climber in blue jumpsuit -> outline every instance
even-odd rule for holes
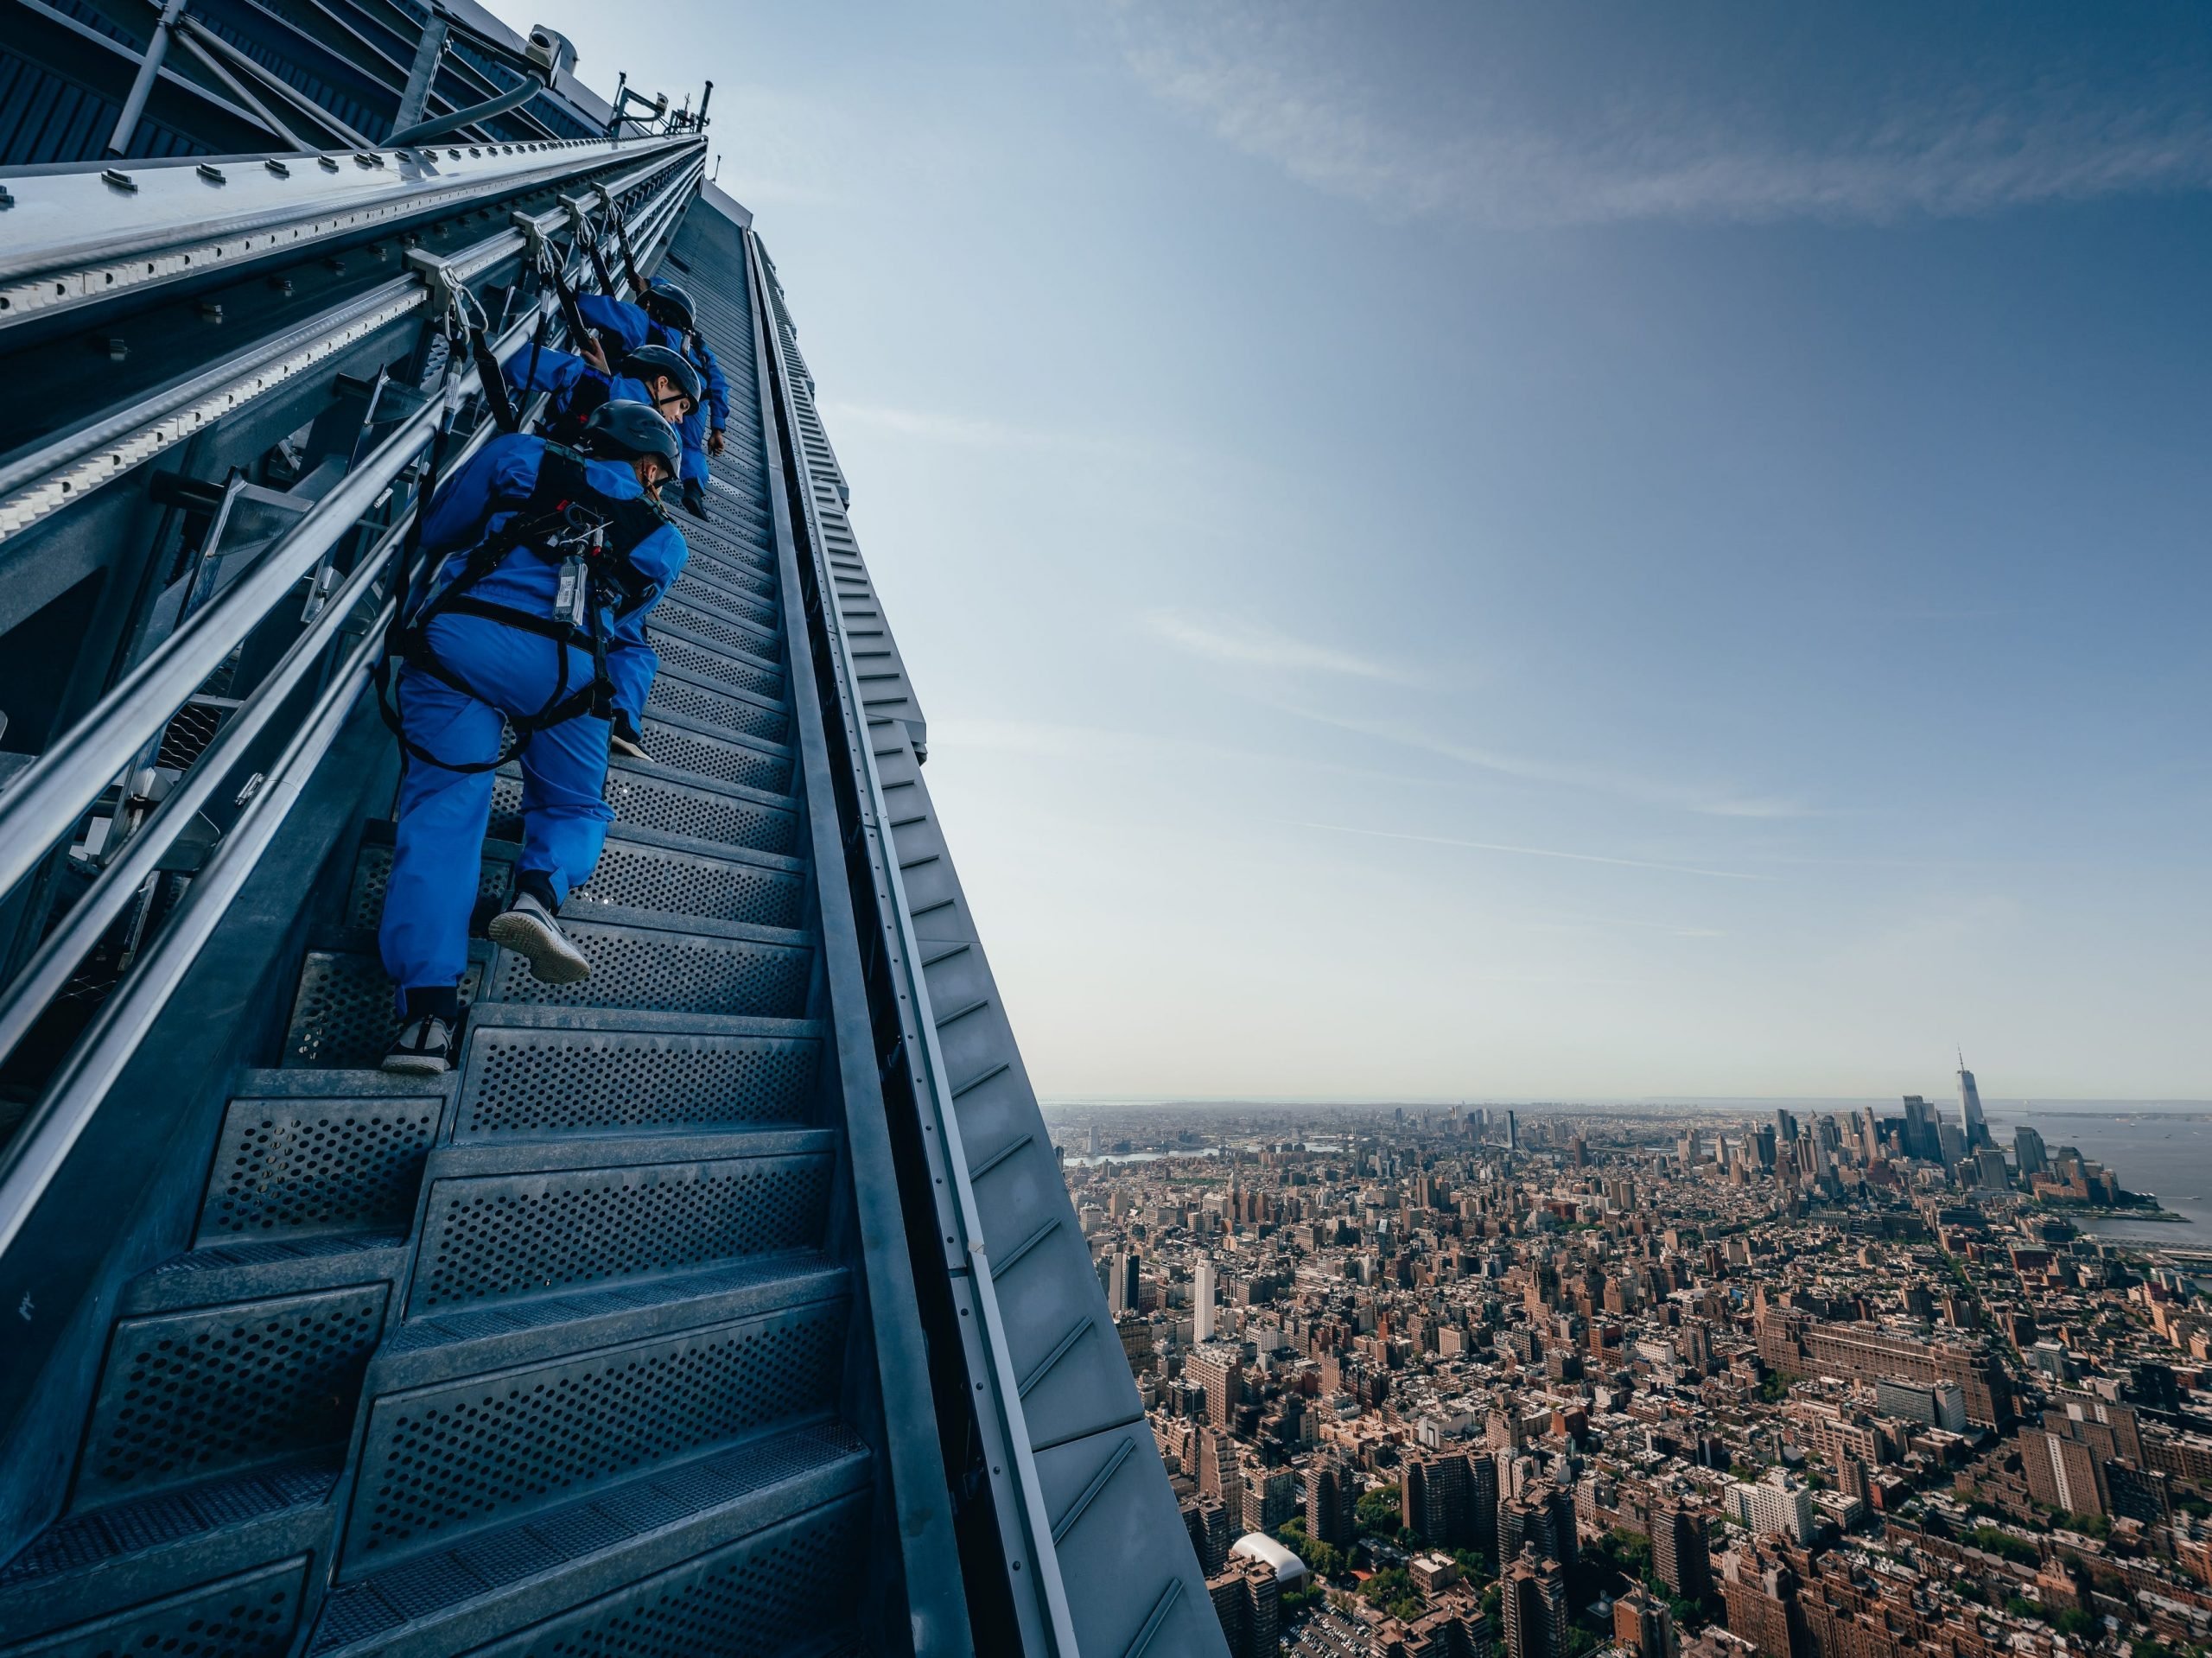
[[[679,352],[660,344],[646,344],[623,354],[618,344],[611,371],[596,365],[605,356],[593,359],[534,344],[517,352],[505,365],[507,379],[517,393],[547,392],[547,413],[537,429],[559,441],[571,441],[580,434],[592,410],[607,401],[632,400],[652,406],[673,425],[694,415],[703,387],[696,367]],[[615,686],[611,748],[626,758],[645,758],[641,719],[659,661],[646,636],[641,612],[618,617],[612,631],[627,648],[610,657],[609,671]]]
[[[618,355],[611,366],[601,366],[601,361],[533,343],[515,353],[504,367],[509,384],[517,393],[547,392],[547,410],[538,430],[562,441],[579,435],[591,410],[606,401],[635,401],[654,408],[673,426],[679,427],[698,410],[703,387],[699,369],[679,352],[655,342]]]
[[[578,296],[579,313],[587,325],[617,341],[628,352],[647,344],[663,344],[687,356],[703,375],[706,393],[703,410],[696,410],[678,428],[683,438],[683,494],[686,508],[702,519],[706,518],[705,492],[709,455],[721,453],[728,410],[728,385],[715,357],[695,324],[696,311],[687,293],[673,283],[656,280],[636,304],[596,293]]]
[[[657,491],[681,461],[676,433],[650,406],[612,400],[594,411],[575,456],[537,436],[512,433],[494,439],[437,492],[423,524],[424,548],[446,557],[423,611],[430,614],[397,675],[397,715],[406,756],[379,941],[383,962],[398,992],[401,1027],[385,1070],[435,1075],[450,1067],[470,920],[505,723],[528,733],[521,748],[523,835],[513,902],[488,924],[493,941],[522,955],[541,981],[571,983],[589,976],[589,964],[555,918],[569,893],[591,875],[613,815],[604,799],[610,723],[585,707],[595,676],[589,645],[556,638],[562,594],[578,590],[553,537],[564,508],[605,525],[603,569],[620,577],[620,588],[586,589],[607,600],[599,619],[608,679],[634,684],[636,642],[607,625],[609,608],[635,623],[677,579],[688,554],[682,537],[659,511]],[[508,549],[474,583],[457,580],[488,558],[524,524],[542,530]]]

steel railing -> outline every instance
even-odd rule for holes
[[[864,841],[874,880],[895,922],[896,948],[884,952],[884,966],[894,975],[901,1033],[917,1085],[915,1103],[950,1178],[950,1210],[976,1306],[982,1366],[973,1373],[979,1429],[1012,1476],[1013,1539],[1007,1587],[1017,1600],[1029,1600],[1054,1658],[1079,1658],[1079,1650],[1003,1321],[991,1277],[981,1219],[938,1041],[931,1001],[901,873],[883,827],[891,821],[869,740],[851,645],[836,616],[836,599],[822,556],[826,543],[799,429],[789,360],[778,317],[781,294],[773,289],[756,239],[747,236],[753,284],[762,314],[761,334],[773,369],[777,415],[787,429],[789,463],[808,475],[807,486],[794,489],[816,572],[822,628],[833,653],[830,666],[842,694],[845,720],[862,722],[849,742],[862,822],[842,826],[849,836]]]
[[[0,1059],[22,1041],[82,960],[289,702],[327,662],[365,600],[381,599],[381,611],[365,637],[349,649],[282,753],[200,870],[152,948],[138,959],[77,1042],[0,1154],[0,1253],[10,1245],[283,821],[362,692],[392,605],[420,573],[391,569],[419,501],[397,515],[262,683],[247,696],[184,777],[84,893],[0,999]],[[0,893],[35,870],[245,637],[397,486],[449,411],[447,398],[434,398],[413,412],[218,598],[161,646],[0,794]],[[697,144],[608,187],[620,192],[669,175],[634,218],[640,257],[648,258],[672,231],[702,171]],[[512,225],[438,264],[447,282],[465,281],[524,250],[533,236]],[[545,294],[492,345],[499,360],[524,347],[542,319],[557,319],[556,300]],[[481,388],[474,364],[462,365],[447,397],[467,397]],[[448,461],[456,466],[497,430],[485,420]],[[548,236],[569,222],[564,207],[533,218],[537,234]],[[413,276],[413,308],[437,305],[429,282]]]

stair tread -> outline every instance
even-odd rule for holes
[[[201,1538],[225,1529],[326,1505],[339,1479],[339,1464],[332,1458],[188,1484],[65,1518],[37,1535],[0,1570],[0,1598],[29,1589],[48,1593],[57,1580],[111,1566],[119,1560]]]
[[[556,1578],[576,1576],[591,1560],[639,1553],[663,1539],[677,1544],[670,1563],[734,1537],[780,1522],[832,1496],[861,1489],[871,1457],[859,1438],[842,1424],[824,1422],[774,1432],[669,1466],[652,1469],[538,1515],[476,1533],[449,1548],[410,1559],[333,1589],[307,1650],[320,1658],[353,1648],[378,1649],[410,1624],[416,1629]],[[711,1522],[719,1515],[734,1522],[716,1536]]]
[[[534,1364],[573,1353],[731,1321],[849,1295],[850,1273],[815,1249],[715,1263],[709,1267],[606,1284],[417,1318],[399,1324],[388,1337],[369,1369],[368,1391],[374,1395],[418,1389],[461,1376]]]
[[[167,1259],[130,1281],[119,1299],[116,1313],[124,1317],[248,1302],[393,1280],[405,1263],[410,1242],[404,1234],[320,1234],[208,1244]]]

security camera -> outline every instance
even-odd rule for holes
[[[562,75],[573,71],[577,57],[573,43],[558,32],[540,25],[531,28],[526,48],[527,56],[538,69],[547,84],[550,85]]]

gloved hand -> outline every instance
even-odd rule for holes
[[[617,708],[612,717],[610,747],[613,753],[627,758],[644,759],[646,755],[642,745],[642,734],[636,718],[628,709]]]

